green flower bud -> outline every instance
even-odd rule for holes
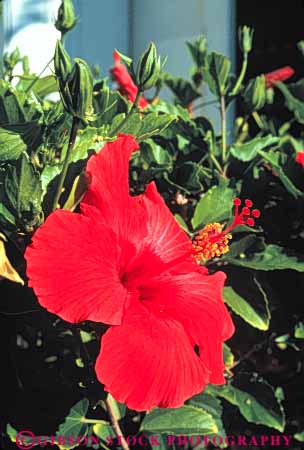
[[[62,2],[58,10],[57,21],[56,19],[55,26],[63,35],[73,28],[76,25],[77,21],[72,0],[62,0]]]
[[[87,63],[79,58],[72,60],[59,41],[58,40],[56,47],[54,61],[55,71],[58,82],[60,94],[65,110],[75,117],[87,122],[92,118],[93,112],[93,79],[91,71]]]
[[[65,83],[67,79],[72,71],[73,67],[73,62],[69,55],[62,45],[61,41],[58,40],[56,46],[54,60],[54,65],[55,71],[57,78],[59,81],[59,83]]]
[[[243,53],[247,54],[252,50],[252,46],[253,36],[254,30],[248,26],[244,26],[239,28],[238,37],[239,35],[239,44],[241,49]]]
[[[79,58],[75,58],[75,64],[72,72],[67,83],[67,87],[68,95],[71,99],[71,103],[72,107],[69,112],[75,116],[85,121],[86,122],[91,120],[93,115],[93,81],[92,74],[90,68],[86,62]]]
[[[247,108],[251,111],[256,111],[264,107],[266,100],[266,83],[264,75],[261,75],[249,81],[249,82],[245,90],[243,96],[244,94],[245,101]]]
[[[155,85],[160,75],[161,69],[161,63],[160,58],[157,54],[156,46],[151,42],[149,46],[145,52],[141,56],[138,62],[136,71],[135,80],[137,86],[141,92],[149,89]]]

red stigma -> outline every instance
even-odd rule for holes
[[[260,211],[257,209],[251,210],[253,203],[249,198],[244,201],[245,205],[239,213],[239,208],[242,202],[239,198],[235,198],[233,201],[235,208],[234,216],[233,221],[230,226],[227,227],[223,232],[224,234],[229,233],[236,227],[240,225],[247,225],[251,227],[255,226],[255,222],[253,218],[257,218],[260,217]]]

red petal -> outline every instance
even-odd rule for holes
[[[211,275],[207,275],[197,272],[191,271],[191,267],[184,264],[180,266],[180,274],[177,268],[173,271],[151,280],[147,285],[141,287],[141,297],[146,307],[156,316],[160,317],[164,315],[181,323],[191,339],[192,344],[199,346],[201,359],[210,371],[210,383],[224,384],[223,371],[224,367],[222,351],[222,343],[234,333],[234,326],[222,298],[222,290],[225,278],[225,274],[221,272]]]
[[[72,213],[68,211],[58,210],[49,216],[44,225],[39,228],[33,237],[32,244],[27,248],[25,256],[27,261],[27,275],[41,305],[51,312],[56,314],[64,320],[74,323],[89,320],[111,324],[120,324],[124,305],[128,293],[121,283],[118,270],[118,264],[119,252],[114,233],[97,221],[79,214]]]
[[[137,87],[133,81],[127,69],[123,63],[122,65],[119,54],[115,51],[113,54],[114,63],[114,67],[111,69],[111,73],[114,79],[119,86],[119,90],[121,94],[125,96],[130,102],[134,103],[138,91]],[[146,99],[142,96],[139,101],[138,107],[142,109],[147,107],[149,103]]]
[[[160,256],[161,260],[168,263],[179,259],[189,257],[191,242],[187,234],[183,231],[171,212],[158,192],[155,183],[151,183],[147,186],[145,194],[143,197],[147,211],[148,229],[148,239],[154,253]]]
[[[95,368],[99,381],[105,385],[105,389],[111,393],[116,400],[126,404],[129,408],[140,411],[149,410],[154,407],[181,407],[185,400],[202,391],[208,380],[208,373],[197,356],[182,326],[174,320],[158,320],[139,303],[130,308],[125,316],[121,326],[111,327],[102,338],[101,349]]]

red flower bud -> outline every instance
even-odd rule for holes
[[[271,72],[265,74],[266,86],[266,88],[270,88],[274,86],[277,82],[282,82],[288,79],[293,76],[295,72],[293,68],[289,66],[286,66]]]
[[[303,167],[304,167],[304,152],[302,151],[298,151],[296,157],[295,156],[295,161]]]

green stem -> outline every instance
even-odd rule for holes
[[[223,171],[223,170],[215,156],[211,153],[210,156],[211,161],[213,162],[215,166],[221,174]]]
[[[105,421],[104,420],[94,419],[90,419],[84,418],[80,421],[83,423],[92,424],[105,424]]]
[[[41,76],[51,63],[52,62],[54,58],[52,56],[52,58],[46,65],[39,74],[25,90],[25,93],[29,92],[37,81],[39,80]]]
[[[104,401],[110,418],[111,424],[116,436],[121,438],[121,447],[125,450],[130,450],[129,446],[123,434],[121,429],[117,418],[116,417],[113,409],[111,403],[107,397],[105,401]]]
[[[130,110],[127,114],[126,116],[118,125],[113,131],[109,133],[109,137],[113,137],[117,135],[120,130],[124,127],[129,120],[132,115],[137,109],[140,98],[142,94],[141,91],[138,90],[135,100]]]
[[[225,98],[224,94],[222,94],[220,100],[220,104],[221,124],[222,144],[222,158],[223,164],[226,160],[226,153],[227,147],[226,136],[227,132],[226,127],[226,109]]]
[[[230,96],[234,96],[235,95],[238,93],[245,76],[247,70],[248,60],[248,56],[246,52],[244,55],[241,71],[233,90],[230,94]]]
[[[59,201],[66,176],[68,168],[70,156],[76,140],[79,123],[79,119],[77,117],[73,117],[73,120],[70,135],[68,146],[65,158],[59,180],[55,197],[53,203],[52,211],[53,210],[55,210],[58,206]]]

